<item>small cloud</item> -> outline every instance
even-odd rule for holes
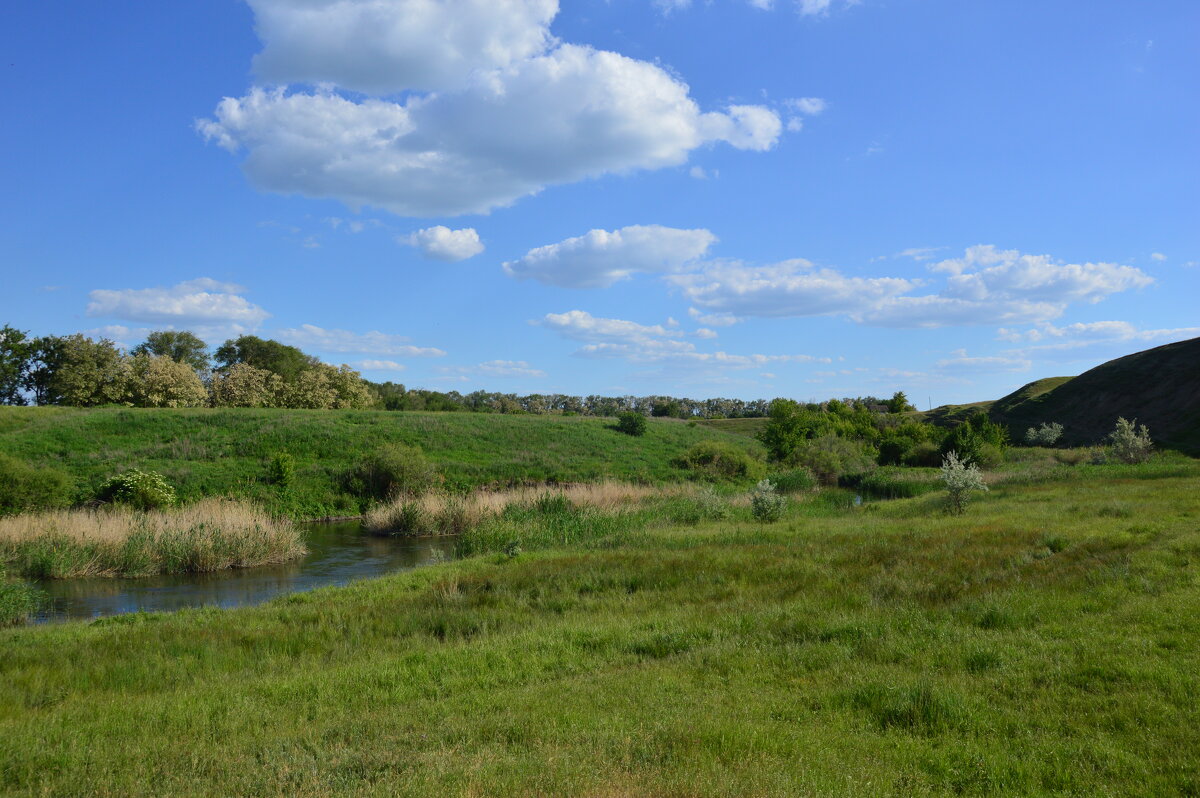
[[[784,105],[795,112],[806,115],[813,116],[823,113],[827,107],[827,103],[824,99],[815,97],[806,97],[802,98],[793,98],[784,100]]]
[[[1167,256],[1160,252],[1155,252],[1150,255],[1151,259],[1158,262],[1162,262],[1167,260]]]
[[[737,323],[741,320],[729,313],[705,313],[691,306],[688,311],[689,317],[696,321],[709,327],[720,327],[731,326]]]
[[[786,130],[790,132],[800,132],[803,128],[803,120],[798,117],[790,117],[786,124]]]
[[[240,295],[246,291],[243,287],[206,278],[199,278],[166,288],[161,287],[141,289],[96,289],[89,293],[89,302],[85,311],[87,316],[153,323],[198,324],[234,323],[253,328],[271,315]]]
[[[328,352],[345,352],[412,357],[443,357],[447,352],[437,348],[412,346],[407,337],[374,331],[362,334],[340,329],[327,329],[309,324],[303,324],[299,327],[278,330],[275,335],[280,341],[302,348]]]
[[[485,248],[474,228],[468,228],[453,230],[445,226],[440,225],[416,231],[408,236],[397,239],[399,243],[419,248],[427,259],[449,262],[457,262],[480,254]]]
[[[692,166],[689,171],[689,175],[693,178],[699,180],[706,180],[709,176],[705,169],[699,166]]]
[[[493,360],[466,367],[445,367],[438,370],[446,377],[460,381],[468,381],[471,376],[477,376],[497,378],[542,378],[548,376],[545,371],[535,368],[525,361]]]
[[[365,359],[351,364],[361,371],[400,371],[406,369],[405,365],[392,360]]]
[[[764,372],[760,374],[760,376],[767,379],[775,379],[777,375],[774,373],[768,372]]]
[[[894,257],[907,257],[919,262],[929,260],[939,251],[946,249],[946,247],[916,247],[909,248],[897,253]]]
[[[697,329],[694,333],[694,337],[701,339],[713,339],[718,337],[718,333],[711,329],[702,327]]]

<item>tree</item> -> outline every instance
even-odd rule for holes
[[[756,437],[766,447],[771,458],[775,460],[785,460],[797,447],[802,441],[816,436],[818,432],[828,426],[818,411],[813,411],[790,399],[778,398],[771,402],[769,410],[769,421]],[[842,406],[839,401],[836,406]]]
[[[616,428],[621,432],[633,436],[641,436],[645,434],[647,424],[646,417],[642,414],[636,411],[627,411],[619,414]]]
[[[165,330],[152,332],[147,337],[146,341],[134,348],[130,354],[137,355],[151,355],[165,357],[178,362],[186,364],[198,372],[206,371],[210,364],[207,344],[190,331]]]
[[[208,397],[207,391],[191,364],[163,356],[140,353],[129,358],[129,375],[127,400],[136,407],[195,407],[204,405]]]
[[[33,341],[27,337],[27,333],[6,325],[0,329],[0,404],[19,405],[27,404],[22,391],[30,365],[30,361],[33,354]]]
[[[895,414],[906,412],[915,409],[909,402],[905,393],[901,391],[896,391],[891,399],[885,402],[889,412]]]
[[[306,354],[299,349],[276,341],[247,335],[228,340],[215,352],[215,359],[221,370],[229,369],[236,364],[245,364],[274,373],[279,376],[286,382],[291,382],[301,372],[316,366],[319,362],[316,358]]]
[[[214,374],[211,389],[211,401],[215,407],[249,407],[256,408],[277,406],[283,389],[283,381],[279,376],[265,369],[260,369],[245,363],[236,363]]]
[[[80,334],[64,337],[52,336],[35,340],[34,367],[30,369],[28,385],[35,393],[39,404],[60,404],[78,406],[93,406],[123,402],[128,389],[129,364],[112,341],[105,339],[95,341]]]

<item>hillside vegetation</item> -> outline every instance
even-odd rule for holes
[[[357,514],[363,509],[358,498],[345,490],[344,476],[363,456],[388,443],[419,446],[450,489],[609,479],[639,482],[676,481],[685,475],[670,462],[700,440],[728,441],[743,449],[759,450],[758,444],[741,437],[672,419],[650,419],[646,434],[635,438],[616,431],[610,418],[419,412],[287,410],[272,409],[0,407],[0,451],[35,466],[53,466],[69,473],[81,498],[90,497],[106,478],[134,467],[163,473],[185,503],[214,495],[259,499],[269,507],[300,517]],[[289,453],[296,465],[293,485],[286,492],[269,480],[269,462],[278,453]]]
[[[338,588],[295,594],[252,609],[186,611],[0,632],[0,792],[24,795],[454,795],[529,796],[1197,795],[1200,785],[1200,536],[1196,462],[1164,459],[1143,465],[1059,467],[1048,482],[1000,483],[963,516],[945,515],[934,496],[816,513],[798,499],[781,522],[767,525],[740,520],[589,527],[572,545],[526,536],[522,555],[489,554]]]
[[[1026,429],[1053,422],[1064,425],[1063,445],[1091,445],[1099,442],[1111,431],[1118,416],[1133,419],[1148,426],[1157,445],[1200,457],[1200,338],[1169,344],[1113,360],[1075,377],[1056,377],[1037,380],[998,400],[964,405],[949,405],[914,415],[942,425],[958,423],[975,410],[984,410],[993,421],[1008,426],[1014,440],[1022,440]]]

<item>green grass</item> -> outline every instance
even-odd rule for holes
[[[360,500],[343,489],[342,475],[365,454],[387,442],[420,446],[452,489],[547,482],[585,482],[607,478],[655,483],[682,479],[685,474],[670,461],[702,440],[730,441],[743,448],[758,447],[738,436],[671,419],[650,419],[646,435],[636,438],[614,431],[612,419],[573,417],[408,412],[217,409],[38,408],[0,407],[0,451],[35,465],[65,469],[75,480],[80,499],[90,498],[107,477],[132,468],[162,472],[186,503],[205,496],[224,495],[254,499],[277,511],[300,517],[357,514],[363,509]],[[284,491],[269,481],[271,460],[281,451],[290,454],[296,463],[293,485]]]
[[[43,594],[35,588],[22,582],[10,581],[6,578],[4,565],[0,562],[0,628],[24,622],[41,606]]]
[[[740,519],[677,526],[664,516],[638,527],[595,531],[570,542],[530,539],[519,557],[489,554],[340,588],[296,594],[253,609],[194,611],[0,632],[0,790],[13,794],[461,795],[714,796],[771,795],[1196,795],[1200,787],[1200,504],[1197,463],[1158,463],[1139,474],[1122,467],[1062,468],[1041,482],[1000,484],[957,518],[943,514],[934,495],[845,509],[796,500],[783,521],[765,526]]]

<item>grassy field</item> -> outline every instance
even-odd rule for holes
[[[747,449],[759,446],[740,437],[672,419],[651,419],[644,437],[632,437],[615,431],[612,419],[451,413],[221,409],[100,409],[0,407],[0,451],[34,465],[59,467],[72,475],[82,499],[90,496],[106,478],[133,467],[163,473],[185,502],[216,494],[254,499],[271,509],[298,517],[358,514],[364,507],[343,489],[342,475],[365,454],[386,443],[419,445],[453,489],[556,482],[615,480],[654,483],[679,480],[685,476],[670,461],[700,440],[730,440]],[[267,469],[272,456],[285,451],[297,461],[295,484],[285,492],[269,482]]]
[[[783,795],[1197,795],[1200,789],[1200,596],[1200,463],[1164,459],[1141,467],[1079,466],[997,483],[959,518],[943,514],[936,495],[852,508],[799,500],[782,522],[760,526],[737,515],[726,521],[678,525],[666,515],[641,526],[600,527],[563,548],[551,539],[527,539],[521,555],[488,554],[341,588],[296,594],[253,609],[194,611],[0,632],[0,789],[13,794],[463,795],[706,796]]]

